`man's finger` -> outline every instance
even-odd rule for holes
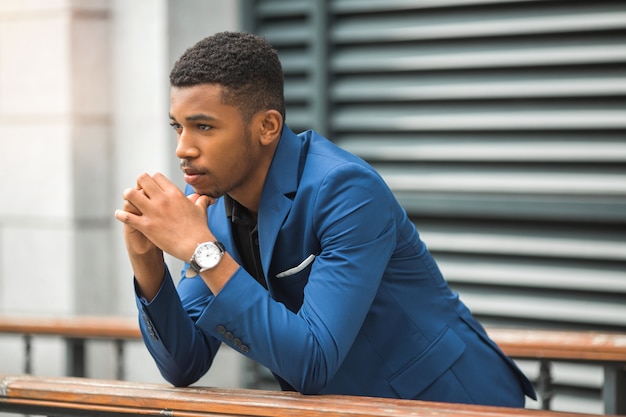
[[[137,179],[137,190],[142,190],[148,199],[164,190],[161,187],[155,180],[155,179],[148,174],[143,172]]]
[[[169,180],[166,176],[161,173],[158,172],[154,174],[153,173],[152,178],[155,182],[162,190],[166,191],[170,189],[174,188],[178,190],[178,187]]]
[[[119,209],[115,210],[115,218],[119,221],[130,226],[132,226],[137,223],[136,220],[139,216],[124,210]]]
[[[123,210],[139,216],[142,215],[141,211],[133,204],[130,201],[126,200],[125,199],[122,209]]]
[[[216,200],[206,195],[202,195],[194,193],[187,196],[190,201],[195,204],[203,206],[205,208],[215,203]]]
[[[187,196],[188,200],[195,204],[198,199],[199,199],[200,195],[195,193],[194,193]]]
[[[125,207],[123,209],[132,212],[136,210],[136,214],[140,215],[142,212],[141,207],[145,207],[145,205],[149,200],[146,194],[145,190],[141,189],[133,188],[128,188],[122,193],[122,197],[126,204],[130,204],[135,209],[129,210]]]
[[[196,199],[195,204],[199,206],[201,206],[205,209],[209,206],[215,203],[215,199],[213,199],[206,195],[201,195]]]

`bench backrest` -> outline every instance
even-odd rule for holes
[[[491,328],[487,332],[507,354],[516,358],[552,359],[590,361],[609,361],[626,362],[626,334],[572,331],[532,330],[521,329]],[[141,335],[139,331],[137,319],[122,317],[91,317],[81,316],[58,318],[0,317],[0,334],[6,333],[56,336],[68,338],[91,339],[140,339]]]

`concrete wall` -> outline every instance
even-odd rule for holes
[[[113,217],[113,210],[120,206],[122,189],[132,186],[139,173],[160,171],[173,178],[182,186],[174,154],[175,138],[168,125],[168,75],[171,65],[184,49],[206,35],[222,30],[239,28],[237,1],[198,0],[0,0],[0,191],[0,314],[47,315],[102,314],[135,315],[131,270],[125,252],[120,224]],[[42,375],[62,375],[64,371],[64,350],[61,342],[53,339],[36,339],[34,373]],[[128,379],[162,382],[142,343],[129,346],[127,361]],[[23,356],[21,340],[0,335],[0,373],[21,373]],[[239,385],[239,358],[229,352],[203,384],[233,386]],[[96,344],[90,348],[90,376],[108,378],[114,375],[111,346]],[[172,270],[177,271],[181,264],[172,260]]]

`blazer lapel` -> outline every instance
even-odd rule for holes
[[[295,194],[298,183],[298,176],[303,139],[296,135],[285,125],[264,185],[259,208],[258,221],[259,241],[263,271],[267,281],[275,243],[280,229],[292,206],[292,199],[286,196]]]
[[[264,275],[268,281],[269,268],[272,258],[275,243],[280,229],[292,206],[292,201],[281,194],[273,194],[264,205],[262,210],[259,211],[258,225],[259,244],[261,255],[261,259]],[[278,193],[273,184],[266,184],[264,188],[275,188],[269,192]]]

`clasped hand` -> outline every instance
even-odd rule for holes
[[[207,225],[206,208],[215,201],[204,195],[193,194],[187,197],[180,189],[162,174],[158,173],[151,176],[144,173],[137,178],[137,187],[127,189],[123,192],[124,204],[122,209],[116,210],[115,215],[116,219],[125,224],[124,234],[128,251],[135,255],[141,255],[149,252],[153,249],[157,248],[183,261],[188,261],[198,243],[215,239]]]

